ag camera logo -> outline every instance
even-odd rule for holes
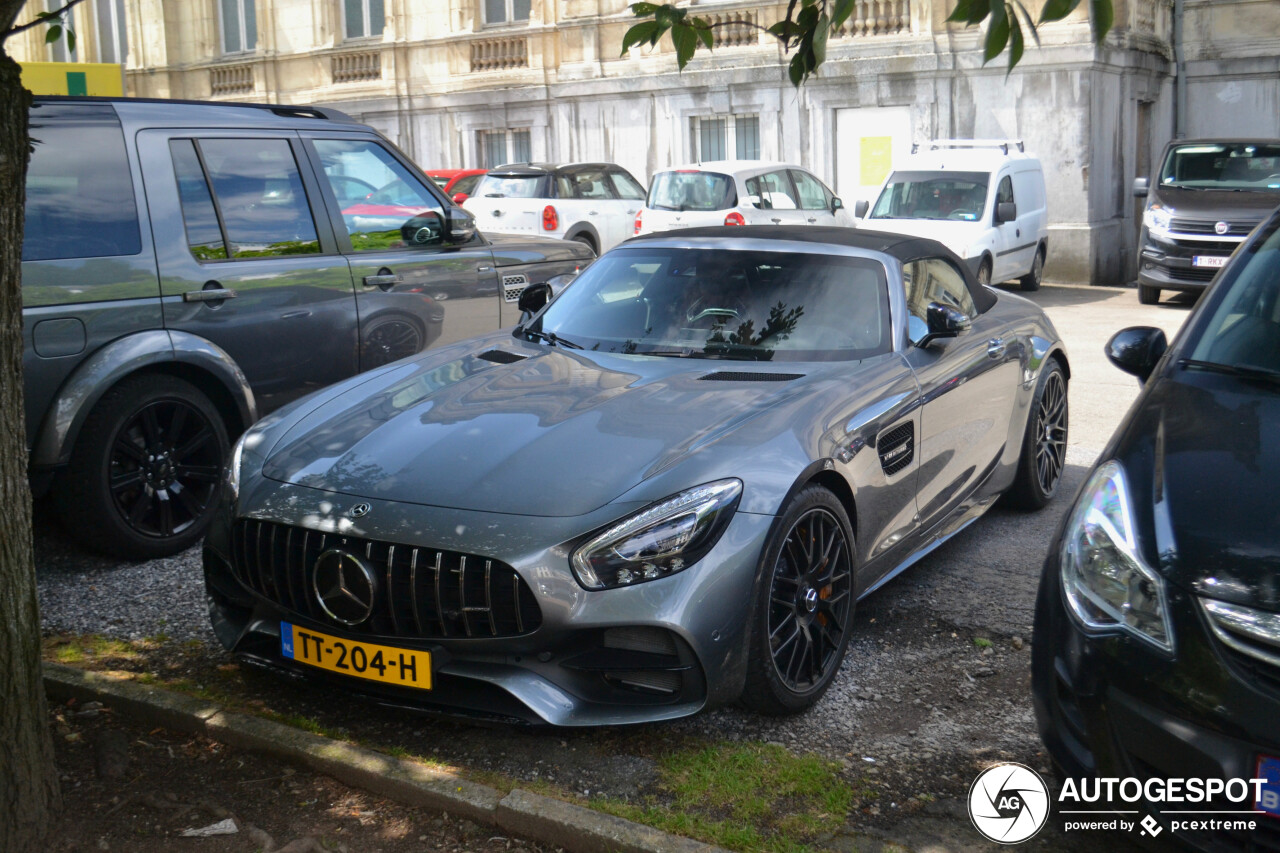
[[[969,814],[976,829],[988,840],[1002,844],[1016,844],[1032,838],[1046,824],[1050,811],[1050,798],[1047,786],[1039,774],[1030,768],[1018,763],[1002,763],[990,767],[978,776],[971,787],[968,802]]]

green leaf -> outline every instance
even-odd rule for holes
[[[694,23],[700,26],[695,26],[695,31],[702,42],[707,49],[712,49],[714,45],[714,39],[711,27],[707,22],[699,18],[695,18]]]
[[[62,26],[54,24],[50,26],[46,33],[45,39],[46,43],[54,43],[60,39],[62,32]]]
[[[655,11],[655,19],[659,25],[669,27],[683,23],[687,13],[686,10],[681,9],[668,5],[659,6]]]
[[[1052,22],[1061,20],[1068,16],[1079,4],[1080,0],[1046,0],[1045,4],[1041,12],[1040,23]]]
[[[626,55],[631,47],[647,42],[653,46],[664,30],[656,21],[646,21],[633,25],[624,36],[620,55]]]
[[[797,23],[801,30],[804,38],[811,38],[813,32],[818,20],[820,13],[817,7],[811,6],[803,9],[797,17]]]
[[[785,41],[798,36],[802,33],[801,27],[793,21],[789,20],[781,20],[769,27],[766,31],[776,37]]]
[[[1010,36],[1008,69],[1006,75],[1006,79],[1023,56],[1025,44],[1021,26],[1016,13],[1009,15],[1010,25]]]
[[[841,27],[854,11],[856,6],[856,0],[836,0],[831,15],[831,28],[837,30]]]
[[[972,0],[966,20],[966,25],[975,25],[980,23],[990,15],[992,11],[992,4],[991,0]]]
[[[988,25],[984,48],[984,64],[999,55],[1004,49],[1009,40],[1011,27],[1008,16],[1004,14],[994,15]],[[1003,13],[1003,5],[1000,9]]]
[[[676,55],[678,67],[682,71],[695,52],[698,41],[697,33],[691,26],[682,23],[672,27],[671,32],[672,41],[676,49]]]
[[[1114,23],[1114,9],[1112,0],[1090,0],[1090,13],[1095,41],[1100,44],[1104,39]]]
[[[1013,4],[1016,11],[1020,13],[1022,19],[1030,33],[1036,45],[1039,46],[1040,42],[1036,25],[1024,4],[1019,0],[1014,0]]]
[[[801,55],[798,53],[792,57],[789,66],[789,78],[793,85],[798,87],[804,79],[805,72]]]
[[[975,0],[958,0],[957,4],[950,15],[946,18],[946,22],[957,23],[967,22]]]
[[[73,29],[67,28],[66,31],[66,38],[69,52],[74,52],[76,47],[76,35]]]
[[[825,61],[826,48],[831,24],[830,20],[824,12],[819,18],[813,33],[811,50],[813,59],[813,66],[814,70]]]
[[[638,2],[630,5],[630,10],[637,16],[649,16],[654,14],[658,9],[660,5],[650,2]]]

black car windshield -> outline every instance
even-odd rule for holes
[[[541,198],[546,197],[544,186],[546,176],[537,174],[521,175],[497,175],[490,173],[485,175],[473,195],[494,198]]]
[[[1280,374],[1280,218],[1273,218],[1264,228],[1260,241],[1241,258],[1237,259],[1231,278],[1218,283],[1227,290],[1207,321],[1199,326],[1200,337],[1191,350],[1190,359],[1202,365],[1215,365]]]
[[[982,217],[986,202],[989,174],[981,172],[925,171],[899,171],[894,173],[882,192],[870,215],[871,219],[916,219],[974,221]]]
[[[686,211],[714,211],[736,207],[738,202],[733,178],[723,174],[693,170],[659,172],[653,179],[646,206],[652,209]]]
[[[1166,156],[1160,175],[1160,186],[1219,190],[1280,191],[1280,145],[1251,143],[1219,144],[1214,142],[1174,146]]]
[[[887,284],[884,265],[872,259],[827,254],[698,248],[637,247],[613,250],[594,263],[529,327],[532,333],[565,339],[588,350],[656,356],[705,357],[751,360],[853,360],[885,352],[891,348]]]

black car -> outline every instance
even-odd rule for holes
[[[1160,329],[1134,328],[1119,332],[1107,346],[1110,360],[1145,383],[1143,391],[1091,473],[1048,554],[1036,603],[1032,687],[1041,737],[1066,777],[1269,780],[1232,804],[1144,804],[1148,811],[1201,808],[1244,810],[1253,830],[1170,833],[1205,850],[1280,850],[1280,209],[1243,244],[1169,348]]]

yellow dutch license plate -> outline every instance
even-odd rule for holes
[[[432,688],[431,652],[410,650],[350,640],[299,627],[287,622],[281,622],[281,650],[284,657],[321,669],[368,680],[427,690]]]

